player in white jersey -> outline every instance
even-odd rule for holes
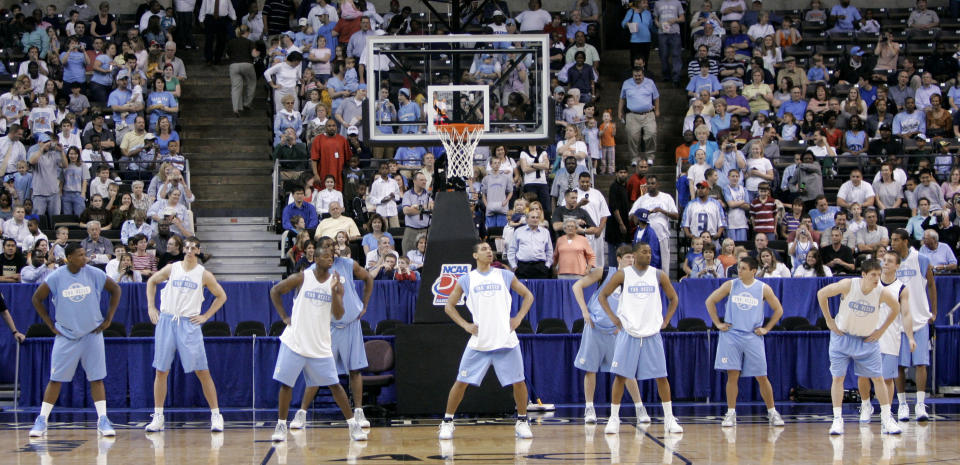
[[[892,399],[895,392],[895,381],[898,375],[901,334],[907,338],[909,349],[911,353],[916,347],[912,328],[913,322],[910,314],[909,291],[897,277],[897,270],[901,263],[900,255],[892,249],[881,253],[882,261],[882,272],[880,280],[880,284],[899,300],[900,306],[900,313],[879,339],[882,362],[882,375],[887,391],[887,401],[892,404]],[[860,417],[860,423],[868,423],[873,413],[873,408],[870,398],[870,380],[866,377],[858,377],[858,386],[862,401]],[[881,304],[880,309],[880,320],[883,321],[891,310],[888,306]]]
[[[763,337],[774,327],[783,315],[781,303],[768,285],[753,278],[759,264],[755,258],[747,256],[738,261],[738,278],[725,282],[706,299],[706,308],[715,326],[721,331],[716,358],[715,369],[727,371],[726,393],[728,410],[721,424],[722,428],[736,426],[736,401],[738,393],[738,384],[740,376],[753,377],[757,380],[761,395],[767,408],[769,423],[773,426],[783,426],[784,422],[775,407],[772,387],[767,377],[767,364]],[[727,297],[723,322],[719,318],[715,305]],[[774,311],[767,324],[763,325],[764,301]]]
[[[891,233],[891,248],[900,255],[901,263],[897,271],[897,277],[910,292],[910,314],[912,318],[912,327],[916,348],[911,351],[905,334],[901,338],[899,363],[900,365],[899,376],[896,382],[898,403],[899,403],[897,418],[902,421],[909,421],[909,408],[907,404],[905,388],[905,369],[911,366],[915,368],[916,393],[915,418],[918,422],[927,420],[925,401],[928,367],[930,363],[930,325],[934,324],[937,316],[937,290],[935,285],[933,269],[928,259],[909,246],[909,233],[903,229],[897,229]]]
[[[596,375],[598,371],[609,372],[614,353],[617,331],[598,302],[599,293],[595,291],[588,304],[584,298],[583,289],[597,283],[602,287],[619,270],[634,264],[633,246],[623,245],[616,250],[618,268],[596,268],[572,285],[572,291],[584,318],[584,326],[579,350],[574,363],[575,367],[585,371],[584,378],[585,411],[584,418],[585,423],[597,423],[597,418],[593,402],[596,383]],[[636,379],[627,379],[626,386],[634,402],[638,423],[647,423],[651,421],[643,405]],[[618,303],[620,292],[619,288],[611,297]]]
[[[448,440],[453,438],[455,413],[462,400],[468,384],[479,386],[491,364],[502,386],[512,385],[517,411],[515,434],[518,439],[528,439],[532,437],[526,414],[528,395],[521,352],[515,330],[527,314],[534,301],[533,294],[508,270],[491,267],[495,254],[487,242],[479,242],[473,246],[473,257],[476,261],[477,267],[459,279],[451,293],[444,308],[447,315],[458,325],[471,334],[460,363],[457,379],[449,392],[445,414],[440,426],[439,439]],[[455,308],[461,297],[465,296],[467,307],[472,317],[472,323],[465,320]],[[524,299],[515,317],[510,317],[512,304],[511,289]]]
[[[319,248],[317,252],[314,269],[291,275],[271,288],[270,293],[271,302],[282,320],[287,325],[280,337],[281,343],[273,378],[281,383],[278,396],[278,422],[272,437],[272,441],[281,442],[286,441],[288,428],[287,422],[293,387],[302,371],[307,387],[327,386],[347,421],[351,440],[366,441],[367,437],[355,417],[344,389],[340,384],[331,341],[331,320],[342,318],[345,312],[343,302],[344,288],[337,273],[330,272],[334,262],[333,252],[327,248]],[[282,295],[298,289],[289,317],[284,309]]]
[[[156,370],[153,390],[155,407],[151,422],[145,428],[147,433],[162,431],[164,427],[164,404],[167,392],[167,380],[175,353],[179,353],[182,367],[185,373],[194,372],[201,384],[204,396],[211,410],[211,432],[223,432],[223,418],[219,411],[216,387],[209,373],[201,327],[207,321],[223,306],[228,297],[212,273],[206,270],[198,261],[201,246],[199,238],[192,236],[184,240],[184,260],[170,264],[151,276],[147,283],[146,290],[149,318],[155,326],[155,352],[153,366]],[[216,297],[206,313],[200,313],[204,298],[204,287]],[[168,282],[161,292],[161,309],[157,310],[155,300],[157,284]]]
[[[855,375],[869,377],[873,383],[881,406],[881,434],[898,434],[902,431],[890,412],[890,402],[882,376],[881,352],[878,341],[900,312],[900,306],[896,298],[880,285],[881,265],[876,259],[868,259],[861,264],[862,277],[844,279],[826,286],[817,293],[818,302],[827,325],[831,332],[829,349],[830,369],[832,376],[831,396],[833,405],[833,421],[829,431],[831,435],[843,434],[842,404],[844,389],[844,380],[850,360],[855,363]],[[838,295],[842,296],[836,319],[830,313],[828,299]],[[891,310],[884,321],[880,321],[880,303],[886,304]]]
[[[367,311],[369,301],[373,291],[374,279],[359,263],[347,257],[335,257],[332,269],[339,275],[344,288],[344,304],[345,314],[342,320],[332,322],[331,335],[332,347],[339,375],[349,374],[349,383],[354,403],[354,414],[362,428],[369,428],[370,424],[362,410],[363,384],[360,370],[367,367],[367,362],[360,319]],[[301,429],[306,427],[307,411],[320,387],[307,387],[304,391],[300,408],[289,425],[291,429]],[[317,248],[328,248],[334,254],[335,239],[324,236],[317,241]],[[353,283],[354,279],[364,281],[364,291],[362,301],[358,295]]]
[[[616,375],[611,392],[611,415],[604,432],[608,434],[617,434],[619,430],[619,408],[625,383],[628,378],[640,380],[656,379],[659,394],[664,412],[664,433],[682,433],[683,429],[672,414],[671,390],[667,375],[665,356],[660,331],[668,325],[676,310],[678,303],[678,297],[666,273],[650,266],[652,254],[650,244],[640,242],[634,246],[634,264],[616,272],[599,293],[599,303],[618,331],[611,371]],[[611,308],[608,300],[615,290],[623,286],[616,312]],[[666,315],[663,314],[661,292],[665,293],[669,301]]]

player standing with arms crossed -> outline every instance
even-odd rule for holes
[[[829,431],[831,435],[844,434],[844,424],[842,416],[843,385],[849,361],[855,362],[855,375],[870,377],[881,406],[881,434],[898,434],[902,431],[891,415],[890,402],[882,376],[882,358],[878,341],[900,312],[900,306],[895,297],[879,285],[882,265],[875,259],[868,259],[861,264],[862,277],[844,279],[826,286],[817,293],[818,302],[827,325],[831,332],[829,346],[830,370],[833,377],[831,392],[834,419]],[[830,313],[828,299],[838,295],[842,295],[836,321]],[[888,305],[891,310],[884,321],[880,321],[880,303]]]
[[[919,254],[917,250],[909,246],[909,233],[903,229],[897,229],[891,233],[891,249],[900,254],[901,262],[896,275],[908,290],[910,295],[910,313],[912,317],[913,338],[916,345],[915,350],[911,350],[905,333],[901,338],[899,362],[900,366],[898,378],[896,384],[899,407],[897,416],[900,421],[909,421],[909,413],[905,389],[905,369],[913,365],[916,369],[915,378],[917,389],[916,394],[915,417],[916,421],[926,421],[928,417],[926,410],[925,400],[927,377],[927,368],[930,363],[930,325],[934,324],[937,314],[937,292],[934,279],[933,268],[926,257]]]
[[[281,383],[278,398],[278,422],[272,437],[273,441],[281,442],[287,439],[287,418],[294,385],[302,370],[307,386],[328,386],[335,401],[347,420],[351,440],[363,441],[367,438],[353,414],[345,391],[340,384],[331,346],[331,320],[344,318],[343,296],[344,290],[337,273],[330,273],[334,259],[330,248],[319,248],[316,253],[316,268],[292,275],[270,288],[270,297],[276,311],[287,326],[280,337],[281,343],[273,378]],[[299,288],[289,318],[283,308],[282,295]]]
[[[455,412],[462,400],[468,383],[478,387],[492,364],[502,386],[512,385],[518,415],[514,433],[519,440],[533,438],[526,416],[528,397],[522,356],[515,330],[520,324],[534,302],[533,294],[508,270],[491,267],[495,254],[487,242],[479,242],[473,246],[473,257],[477,263],[476,268],[460,278],[455,285],[445,305],[445,312],[455,323],[471,334],[460,363],[456,381],[449,392],[445,414],[439,430],[439,439],[444,440],[452,439],[455,427],[453,421]],[[472,316],[473,323],[468,322],[457,312],[456,305],[465,293],[466,305]],[[510,317],[512,303],[511,288],[524,299],[515,317]]]
[[[617,329],[610,320],[599,303],[599,289],[593,293],[588,305],[584,300],[583,289],[601,281],[600,289],[606,285],[617,271],[633,265],[634,261],[632,246],[623,244],[616,251],[618,267],[595,268],[587,275],[575,282],[571,289],[583,315],[585,324],[578,353],[574,362],[575,367],[586,372],[584,376],[585,412],[584,419],[585,423],[597,423],[597,418],[593,402],[596,383],[596,375],[598,371],[610,372],[615,347]],[[626,381],[626,386],[635,403],[636,416],[638,423],[649,423],[651,420],[643,405],[636,380],[631,378]],[[610,297],[614,306],[619,302],[621,288],[617,288]]]
[[[366,419],[362,407],[363,384],[360,370],[368,366],[365,350],[360,319],[366,313],[368,304],[373,291],[374,279],[364,268],[350,258],[335,257],[332,269],[338,276],[344,289],[343,305],[345,314],[332,322],[331,333],[331,341],[333,353],[339,376],[349,373],[350,387],[353,395],[354,415],[362,429],[371,425]],[[290,429],[298,429],[305,428],[307,411],[320,387],[307,387],[304,392],[300,409],[296,413],[294,418],[290,423]],[[331,237],[321,237],[316,247],[328,249],[333,254],[335,242]],[[364,296],[361,302],[354,285],[354,278],[364,280]],[[311,270],[317,265],[312,265],[307,271]]]
[[[616,272],[600,291],[599,303],[618,330],[611,372],[616,375],[611,391],[611,415],[605,430],[605,434],[619,434],[619,408],[625,383],[628,378],[643,380],[655,378],[664,411],[664,433],[682,433],[683,429],[672,414],[671,390],[668,379],[663,344],[660,331],[668,325],[676,310],[679,299],[668,277],[663,271],[650,267],[651,249],[648,243],[638,243],[634,248],[634,264]],[[619,286],[623,288],[615,315],[608,300]],[[669,301],[667,312],[663,314],[661,292],[665,293]]]
[[[216,388],[209,372],[201,328],[226,302],[227,296],[212,273],[199,264],[197,256],[200,252],[200,241],[195,235],[185,239],[183,249],[184,257],[182,261],[170,264],[151,276],[147,283],[146,292],[150,321],[156,325],[155,336],[155,353],[153,366],[156,370],[154,385],[155,410],[150,423],[145,427],[146,433],[164,431],[164,404],[167,392],[167,380],[175,353],[179,353],[182,367],[185,373],[194,372],[201,384],[204,396],[211,410],[211,432],[222,432],[224,428],[223,418],[219,410]],[[215,299],[206,313],[201,313],[204,287],[209,289]],[[159,312],[155,306],[156,286],[166,281],[166,285],[161,292],[161,304]]]
[[[913,323],[910,313],[910,292],[897,277],[897,270],[901,263],[900,255],[895,250],[889,250],[880,254],[883,260],[880,284],[896,298],[900,304],[900,312],[878,341],[881,353],[882,376],[887,390],[887,398],[879,400],[884,400],[891,404],[895,388],[895,381],[898,377],[899,359],[902,335],[906,337],[908,347],[911,352],[917,348],[912,327]],[[874,409],[870,400],[870,383],[868,377],[859,377],[858,386],[862,400],[860,418],[860,423],[869,423]],[[884,321],[891,310],[887,305],[881,303],[879,321]]]
[[[103,379],[107,376],[104,341],[102,331],[110,326],[121,296],[121,288],[102,271],[92,266],[86,266],[87,260],[84,249],[77,243],[70,243],[64,248],[67,264],[52,272],[33,294],[32,302],[39,316],[56,336],[51,356],[51,369],[50,380],[46,387],[40,412],[30,433],[29,437],[41,437],[46,434],[48,417],[59,396],[61,384],[72,380],[78,363],[82,364],[90,384],[90,389],[98,417],[97,428],[99,434],[111,437],[117,435],[106,413],[106,397]],[[100,309],[101,293],[104,289],[111,294],[107,314],[104,319]],[[56,324],[51,319],[44,301],[50,295],[56,312]]]
[[[721,424],[722,428],[736,426],[736,405],[739,388],[738,384],[740,376],[753,377],[758,381],[761,396],[766,404],[769,424],[773,426],[784,426],[784,422],[775,407],[772,387],[767,377],[767,364],[763,337],[773,328],[783,315],[782,305],[769,286],[754,278],[759,263],[755,258],[747,256],[738,261],[738,278],[725,282],[706,299],[706,308],[714,324],[720,331],[715,365],[714,369],[727,371],[726,393],[728,410]],[[727,298],[723,323],[718,317],[716,306],[723,298]],[[773,309],[773,315],[764,326],[764,301]]]

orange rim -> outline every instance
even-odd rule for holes
[[[483,129],[483,124],[454,123],[438,123],[435,124],[435,129],[439,132],[454,133],[458,133],[462,134],[468,131],[474,131],[479,129]]]

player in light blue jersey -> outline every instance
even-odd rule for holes
[[[61,384],[72,380],[78,363],[82,364],[91,386],[90,390],[98,416],[98,433],[104,436],[115,436],[115,432],[106,414],[106,397],[103,379],[107,376],[104,343],[102,331],[110,326],[121,296],[121,288],[102,271],[92,266],[86,266],[87,260],[84,249],[77,243],[70,243],[65,249],[67,265],[52,272],[35,292],[32,298],[32,302],[39,316],[56,336],[51,357],[51,369],[50,380],[46,387],[40,412],[30,433],[30,437],[41,437],[46,434],[48,417],[59,396]],[[111,295],[106,318],[101,314],[100,297],[104,289]],[[51,318],[45,303],[49,295],[55,308],[56,324]]]
[[[769,424],[773,426],[783,426],[784,422],[775,407],[772,387],[767,377],[767,364],[763,336],[771,330],[783,315],[782,305],[769,286],[755,279],[758,263],[755,258],[747,256],[738,260],[738,279],[726,281],[708,297],[705,303],[708,312],[714,324],[720,331],[715,365],[715,369],[727,371],[726,393],[728,410],[721,424],[722,428],[736,426],[736,403],[738,392],[738,384],[740,376],[753,377],[757,380],[762,398],[766,404]],[[719,320],[716,305],[727,297],[723,321]],[[764,301],[774,312],[766,325],[763,324],[764,314]]]
[[[362,408],[363,388],[361,370],[367,367],[367,362],[360,319],[366,313],[374,285],[374,279],[362,266],[350,258],[336,257],[331,268],[339,276],[344,289],[343,305],[345,314],[342,318],[331,322],[331,341],[339,376],[349,373],[349,381],[354,403],[354,415],[362,428],[369,428],[371,423],[366,419]],[[319,386],[312,387],[308,386],[304,391],[300,408],[290,423],[290,429],[305,429],[307,410],[318,392]],[[317,249],[328,249],[334,255],[335,242],[332,238],[324,236],[317,241]],[[355,278],[364,281],[364,293],[362,302],[353,283]],[[315,264],[308,269],[316,268]]]
[[[584,324],[580,347],[575,359],[574,367],[585,371],[583,384],[584,384],[585,407],[584,422],[589,423],[597,423],[597,417],[593,403],[597,371],[610,372],[616,341],[616,328],[605,313],[598,300],[598,290],[604,286],[619,269],[632,266],[634,262],[633,249],[632,245],[623,245],[616,250],[618,267],[596,268],[572,285],[572,292],[583,314]],[[636,414],[638,423],[647,423],[651,421],[643,405],[636,380],[631,378],[626,381],[626,386],[635,403]],[[601,283],[590,299],[589,303],[585,303],[583,289],[597,283]],[[610,298],[612,305],[618,305],[620,290],[618,289]]]

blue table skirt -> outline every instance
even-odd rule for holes
[[[225,306],[212,319],[227,322],[233,329],[238,322],[250,320],[262,321],[267,327],[280,320],[269,301],[269,289],[273,283],[265,282],[224,282],[223,286],[228,296]],[[569,326],[582,316],[573,298],[571,280],[525,280],[535,298],[535,303],[528,316],[534,329],[543,318],[562,318]],[[419,283],[386,281],[376,281],[365,320],[375,327],[380,320],[392,319],[412,323]],[[764,279],[779,297],[784,306],[784,317],[802,316],[813,322],[821,315],[816,302],[816,291],[836,278],[802,278],[780,279]],[[675,327],[680,318],[700,318],[710,323],[704,304],[707,296],[724,281],[717,279],[688,279],[674,284],[681,302],[672,323]],[[36,286],[25,284],[0,284],[0,290],[20,330],[25,332],[30,325],[41,322],[30,302]],[[146,308],[145,284],[122,284],[123,293],[114,320],[125,324],[128,329],[135,323],[148,320]],[[960,276],[940,276],[936,278],[938,293],[938,324],[947,324],[946,314],[960,299]],[[0,332],[0,360],[14,360],[14,339]],[[14,378],[12,363],[2,363],[0,367],[0,383],[12,383]],[[283,296],[286,308],[291,308],[293,293]],[[589,299],[596,287],[585,288],[585,297]],[[214,298],[207,292],[204,308],[209,306]],[[835,311],[839,299],[833,298],[831,304]],[[108,295],[104,294],[102,307],[106,308]],[[356,282],[358,291],[362,291],[363,283]],[[519,305],[519,299],[514,299],[514,311]]]
[[[279,345],[278,338],[207,338],[205,343],[211,375],[216,383],[221,407],[275,408],[279,385],[272,377]],[[551,403],[578,403],[583,401],[582,372],[572,366],[580,343],[580,335],[566,335],[520,335],[527,380],[532,392],[530,396]],[[829,363],[826,350],[829,337],[828,332],[775,332],[765,337],[770,379],[777,399],[787,399],[790,387],[801,385],[814,389],[828,389],[830,385]],[[724,374],[713,369],[717,340],[716,332],[680,333],[663,333],[669,376],[674,398],[720,401],[724,398]],[[105,381],[109,406],[116,408],[152,408],[153,358],[153,338],[108,338],[106,343],[108,368],[108,376]],[[24,344],[21,353],[21,406],[38,406],[41,402],[44,386],[48,380],[52,338],[37,338]],[[171,369],[166,407],[206,407],[199,383],[193,374],[183,374],[178,358]],[[81,368],[72,382],[65,385],[58,405],[79,408],[90,407],[89,388]],[[602,373],[598,378],[595,402],[608,403],[612,376]],[[759,400],[759,392],[753,379],[742,379],[740,399]],[[654,381],[641,382],[641,392],[645,402],[659,402]],[[391,389],[381,394],[380,401],[385,403],[395,401],[395,392]],[[302,378],[295,387],[293,399],[298,404],[303,388]],[[857,386],[851,368],[846,384],[849,389]],[[957,357],[954,353],[952,360],[954,370],[949,376],[956,378]],[[960,332],[951,327],[951,337],[960,339]],[[392,342],[393,337],[374,337],[365,339],[386,339]]]

